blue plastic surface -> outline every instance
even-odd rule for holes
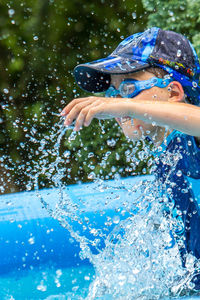
[[[81,260],[79,256],[80,249],[79,243],[72,239],[68,230],[62,227],[57,219],[52,218],[44,207],[36,193],[31,191],[13,194],[4,195],[0,197],[0,272],[4,273],[15,269],[19,270],[28,268],[48,262],[54,263],[63,267],[77,266],[81,264],[89,264],[88,260]],[[77,215],[85,220],[89,220],[90,227],[99,228],[107,236],[114,226],[107,226],[106,222],[114,217],[125,218],[129,209],[134,211],[133,203],[133,193],[134,198],[138,196],[136,191],[132,192],[132,186],[137,184],[141,181],[141,177],[134,177],[129,178],[104,182],[102,187],[96,183],[69,185],[64,191],[63,197],[67,199],[74,205],[78,207]],[[59,189],[46,189],[39,192],[41,198],[55,211],[59,201]],[[90,232],[77,222],[73,222],[73,229],[91,240],[95,238]],[[143,176],[142,179],[152,180],[151,176]],[[99,248],[104,247],[103,238],[100,242]],[[126,213],[121,214],[124,204],[126,207]]]
[[[87,259],[81,260],[79,256],[80,248],[79,244],[76,240],[72,238],[68,230],[62,227],[58,220],[50,216],[47,210],[43,206],[40,197],[48,204],[50,209],[54,211],[59,204],[60,193],[59,189],[53,188],[39,191],[40,198],[37,195],[37,191],[24,192],[13,194],[9,194],[0,196],[0,273],[5,273],[14,269],[19,270],[49,262],[56,263],[57,266],[64,267],[75,267],[79,265],[90,264]],[[100,241],[98,248],[104,247],[104,237],[106,237],[116,224],[108,225],[108,220],[112,220],[117,217],[121,219],[127,218],[129,211],[134,212],[134,201],[140,196],[137,190],[137,185],[144,180],[152,180],[153,176],[143,176],[141,177],[132,177],[123,179],[106,181],[99,185],[98,183],[78,184],[67,186],[63,191],[63,199],[70,201],[70,205],[73,205],[71,212],[76,211],[76,215],[86,222],[85,226],[76,222],[72,222],[70,218],[67,219],[75,232],[77,231],[82,235],[91,240],[95,239],[89,229],[93,228],[100,231],[104,235]],[[191,182],[199,203],[200,187],[195,181]],[[96,250],[96,247],[91,248],[94,254]],[[126,208],[123,214],[124,207]],[[75,210],[76,206],[78,210]]]

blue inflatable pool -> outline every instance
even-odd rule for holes
[[[34,191],[3,195],[0,198],[0,241],[1,245],[0,250],[0,273],[8,272],[14,269],[20,270],[28,268],[31,266],[40,265],[49,261],[55,262],[62,267],[69,267],[84,264],[89,264],[88,260],[81,260],[79,256],[80,249],[79,244],[75,240],[71,238],[70,233],[60,225],[59,221],[51,217],[40,200],[40,196],[49,206],[54,207],[58,201],[59,190],[55,189],[48,189],[40,191],[39,198]],[[73,185],[66,187],[65,192],[69,197],[71,202],[78,205],[81,214],[89,220],[90,224],[95,224],[95,228],[105,227],[105,232],[108,234],[112,226],[106,228],[104,224],[106,219],[109,217],[117,216],[115,209],[120,207],[125,200],[128,205],[132,206],[132,196],[130,190],[132,185],[142,180],[139,176],[134,178],[128,178],[114,181],[105,182],[104,186],[104,190],[100,191],[97,187],[98,184],[94,183]],[[84,235],[91,235],[84,230]],[[77,229],[82,231],[82,225]],[[107,204],[105,207],[105,199],[107,199]],[[145,177],[149,180],[151,177]]]
[[[53,218],[48,211],[54,211],[59,204],[60,193],[59,189],[46,189],[39,191],[39,197],[36,191],[25,192],[13,194],[1,195],[0,201],[0,277],[4,278],[10,273],[15,272],[15,274],[29,270],[40,268],[40,270],[45,269],[47,265],[55,265],[57,270],[66,268],[68,270],[79,268],[90,270],[90,274],[94,273],[91,265],[88,259],[81,259],[79,255],[80,250],[80,244],[71,236],[69,232],[57,217]],[[140,196],[137,192],[137,186],[141,185],[144,180],[148,181],[153,179],[153,176],[142,176],[142,182],[140,177],[135,177],[108,181],[101,184],[97,183],[79,184],[68,186],[63,190],[63,194],[73,207],[73,210],[78,209],[77,214],[96,230],[101,229],[102,237],[108,235],[115,225],[120,220],[127,217],[129,211],[134,211],[133,200],[133,194],[135,199]],[[74,221],[72,224],[74,232],[78,232],[80,236],[84,236],[90,240],[95,239],[91,232],[80,223]],[[104,238],[98,243],[98,249],[104,248]],[[30,299],[47,299],[38,295],[33,297],[30,291]],[[20,297],[15,299],[27,299],[27,296],[23,296],[20,291]],[[97,247],[90,245],[91,250],[95,253]],[[116,220],[108,226],[107,225],[108,220]],[[200,187],[195,188],[197,194],[200,194]],[[126,211],[122,211],[125,205]],[[44,207],[48,205],[48,209]],[[134,192],[132,188],[134,185]]]

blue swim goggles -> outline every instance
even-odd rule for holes
[[[135,79],[126,79],[123,81],[121,83],[118,90],[113,86],[111,85],[108,89],[105,94],[106,97],[115,97],[119,95],[124,98],[132,98],[139,94],[142,90],[150,89],[151,88],[155,86],[162,88],[167,87],[171,81],[172,83],[172,79],[165,78],[163,79],[155,77],[143,81],[139,81]]]

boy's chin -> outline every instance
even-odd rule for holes
[[[145,139],[150,140],[152,139],[148,136],[148,134],[141,133],[140,131],[137,131],[137,134],[136,132],[132,133],[123,132],[126,137],[127,138],[133,141],[134,142],[136,142],[140,140],[147,140]]]
[[[143,136],[140,132],[134,133],[130,133],[124,132],[124,133],[126,137],[127,138],[128,138],[133,141],[137,141],[141,140],[145,138],[144,135]]]
[[[126,137],[133,141],[144,140],[147,136],[148,138],[149,132],[146,132],[142,126],[134,126],[128,123],[129,124],[125,123],[127,124],[123,124],[123,126],[121,126],[123,132]]]

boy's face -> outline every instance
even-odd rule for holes
[[[132,119],[128,118],[124,118],[116,119],[122,129],[124,134],[129,138],[133,140],[139,140],[145,137],[149,137],[156,142],[162,142],[164,134],[165,128],[160,127],[153,124],[149,124],[142,121],[138,119]],[[167,87],[165,88],[153,87],[150,89],[144,90],[134,97],[132,101],[141,101],[139,100],[145,101],[145,100],[149,101],[153,100],[154,101],[168,101],[169,97],[169,92]],[[130,78],[138,80],[147,80],[156,76],[148,71],[143,71],[138,72],[129,74],[117,75],[111,75],[111,83],[117,90],[122,80]]]

